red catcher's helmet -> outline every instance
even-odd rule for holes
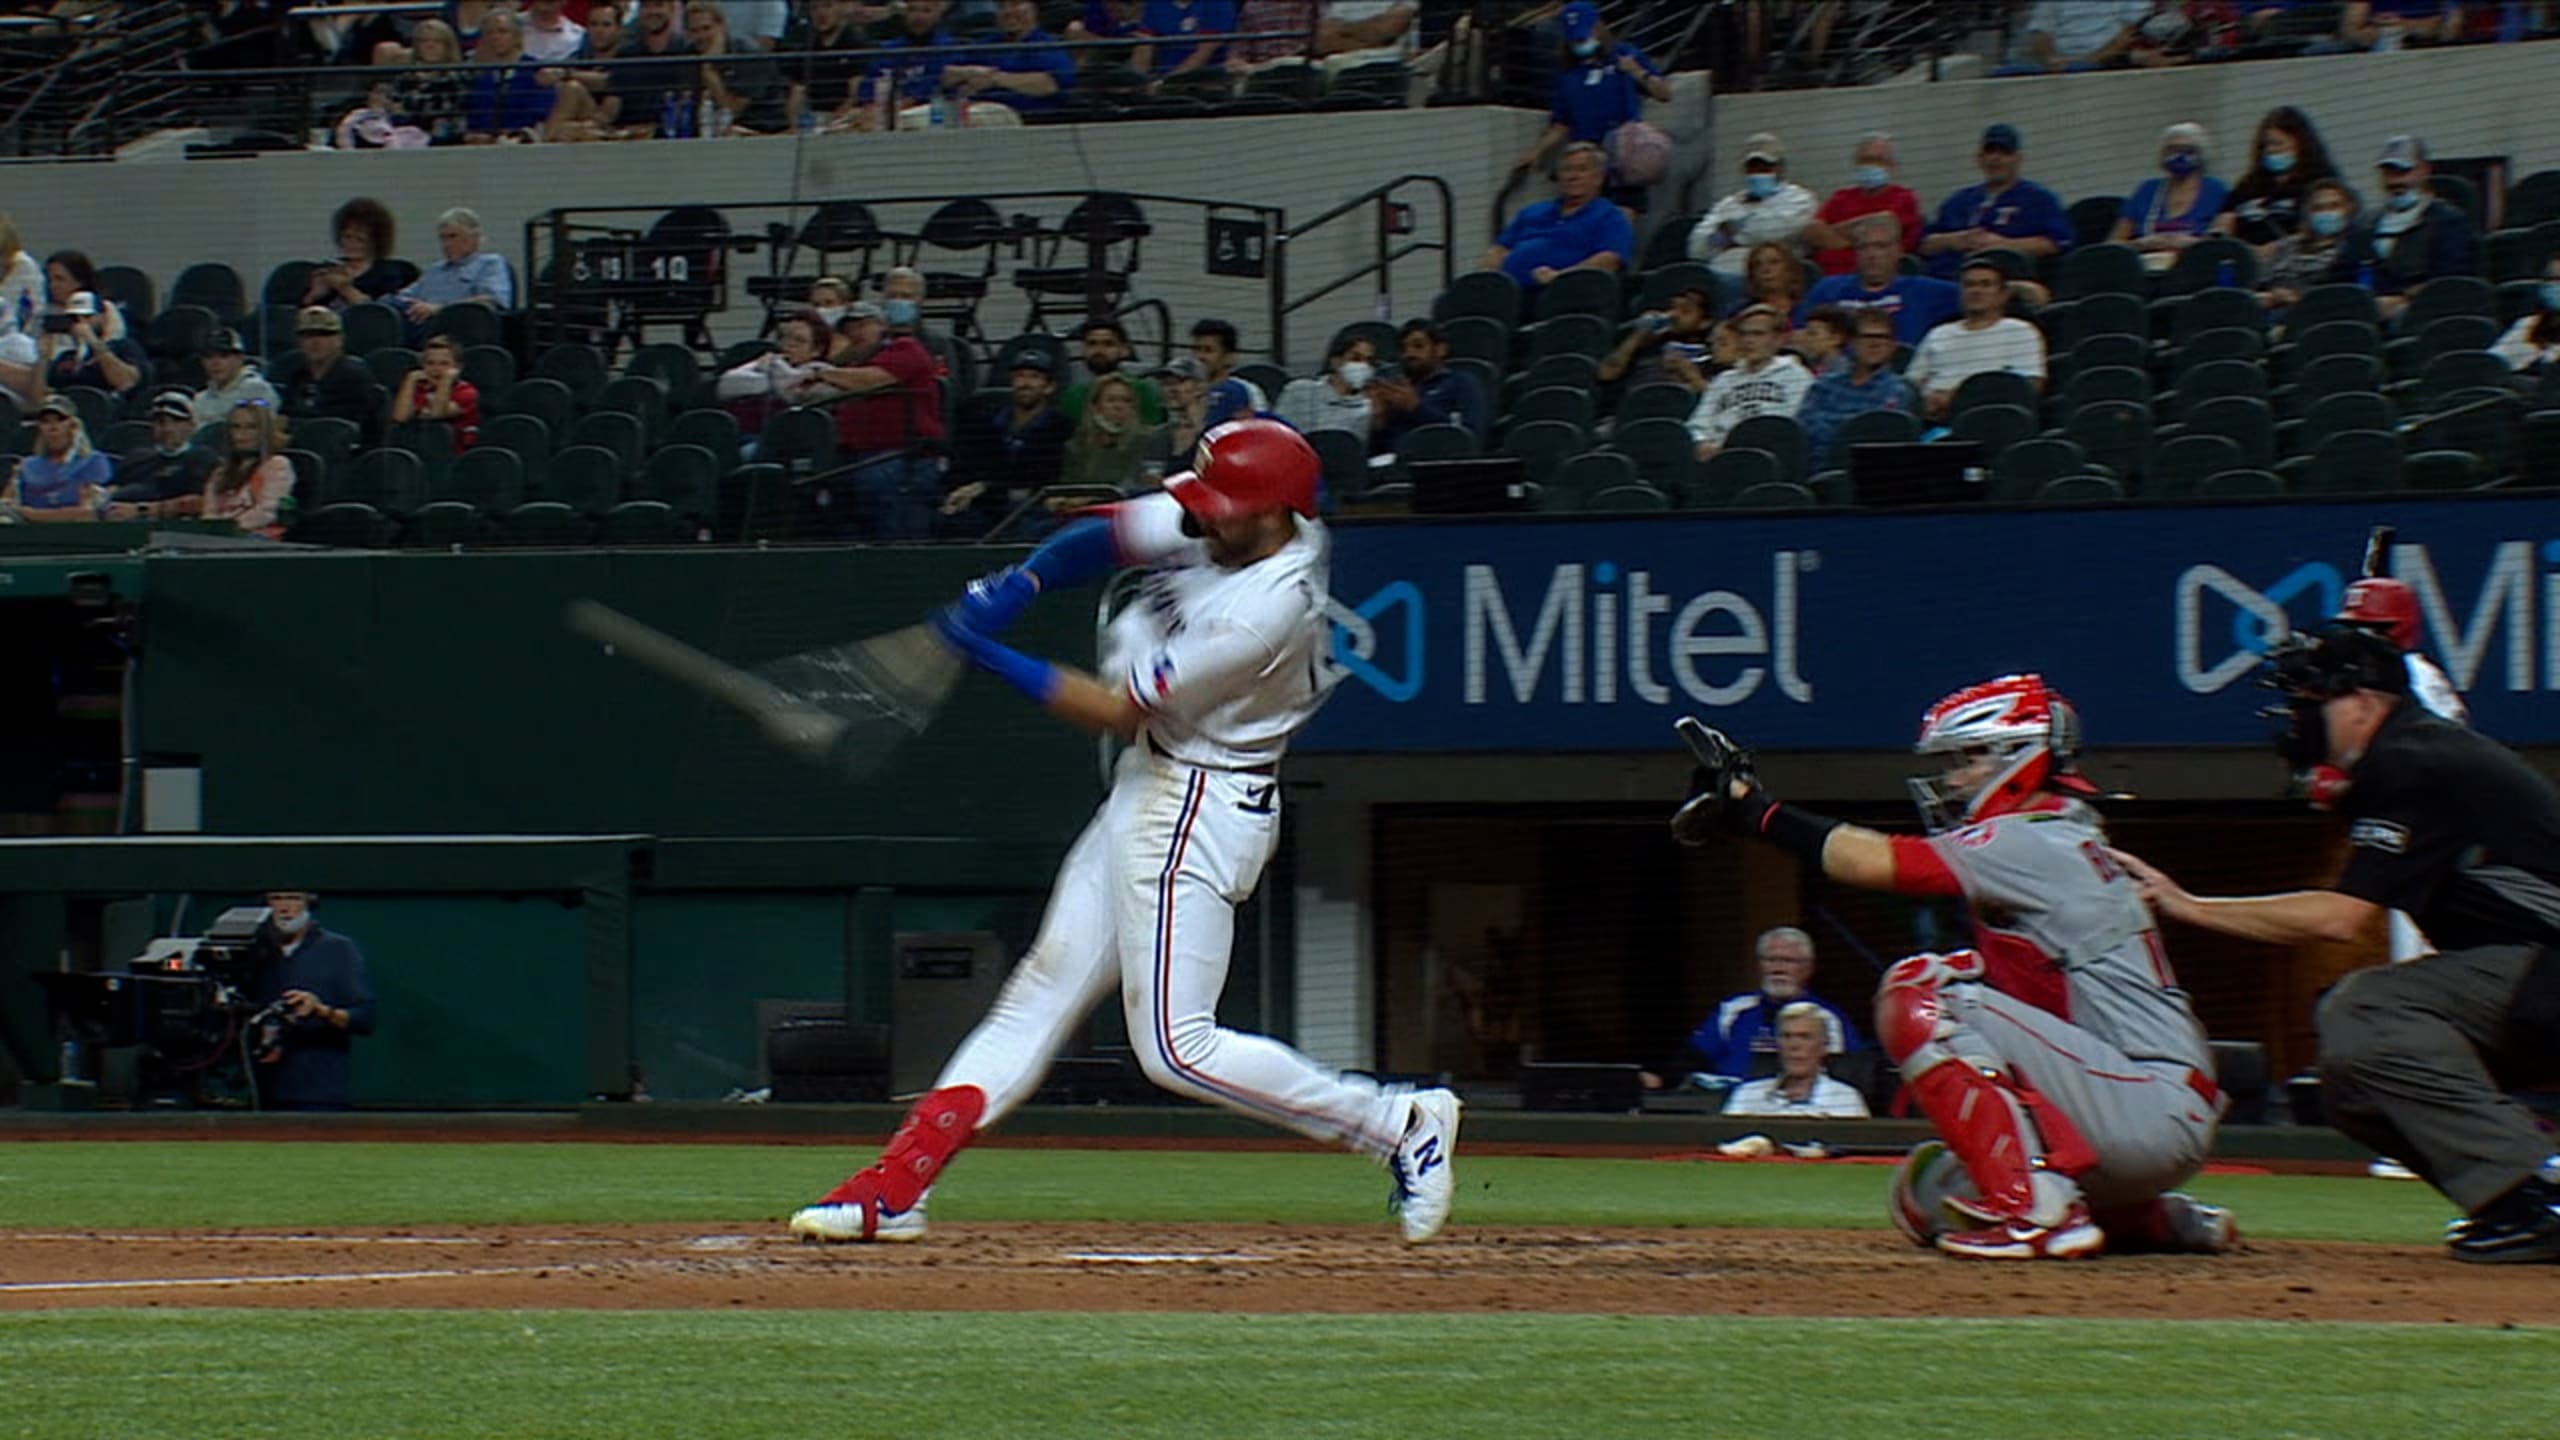
[[[1193,473],[1168,480],[1164,488],[1191,514],[1206,521],[1285,509],[1310,518],[1314,516],[1322,463],[1306,439],[1286,423],[1250,417],[1219,425],[1201,437]]]
[[[2349,586],[2334,621],[2382,634],[2403,652],[2416,649],[2420,638],[2420,613],[2414,593],[2405,583],[2393,578],[2376,577],[2358,580]]]
[[[1937,776],[1916,777],[1908,783],[1928,828],[1942,830],[2019,809],[2041,791],[2049,789],[2080,795],[2097,795],[2099,789],[2076,771],[2081,732],[2076,711],[2036,674],[2006,676],[1961,689],[1936,702],[1924,715],[1916,750],[1919,754],[1958,756],[1962,762]]]

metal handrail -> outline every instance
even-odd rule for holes
[[[1439,289],[1445,289],[1454,281],[1454,193],[1447,181],[1438,176],[1410,173],[1377,185],[1300,224],[1285,225],[1274,239],[1272,254],[1272,352],[1275,363],[1287,364],[1287,316],[1366,278],[1375,277],[1379,318],[1385,319],[1392,305],[1392,269],[1395,264],[1414,255],[1437,251],[1440,257]],[[1290,246],[1324,226],[1364,208],[1370,212],[1375,253],[1370,261],[1295,299],[1287,299],[1287,257]],[[1394,244],[1396,207],[1395,192],[1411,184],[1427,185],[1437,192],[1439,239],[1414,239],[1403,245]]]

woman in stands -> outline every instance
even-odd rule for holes
[[[1094,380],[1081,422],[1065,447],[1060,483],[1073,486],[1107,486],[1127,495],[1158,488],[1171,465],[1171,446],[1167,427],[1147,427],[1140,418],[1138,393],[1129,379],[1114,372]]]
[[[2357,218],[2359,203],[2355,192],[2340,180],[2333,178],[2313,182],[2305,191],[2299,229],[2269,247],[2259,281],[2261,305],[2273,311],[2294,305],[2307,290],[2324,283]]]
[[[204,518],[233,520],[242,531],[279,539],[287,529],[283,512],[293,493],[295,475],[291,462],[282,452],[288,439],[285,417],[269,406],[247,403],[234,409],[227,422],[227,455],[208,480],[197,507]]]
[[[340,309],[382,298],[401,288],[407,281],[389,261],[396,238],[395,219],[381,201],[358,196],[340,206],[331,220],[339,258],[315,268],[301,305]]]
[[[829,333],[825,321],[814,310],[785,315],[775,329],[778,350],[754,357],[722,373],[716,381],[715,396],[739,422],[742,434],[757,436],[771,417],[780,410],[834,399],[841,393],[818,377],[830,363],[825,347]]]
[[[2226,208],[2215,222],[2214,231],[2258,248],[2264,262],[2273,246],[2298,232],[2309,191],[2316,183],[2336,179],[2336,171],[2326,148],[2307,116],[2294,106],[2281,106],[2268,112],[2256,126],[2251,167],[2231,189]]]
[[[8,216],[0,213],[0,336],[15,331],[33,334],[46,299],[45,273],[35,258],[24,250],[21,236]]]
[[[97,342],[111,342],[129,339],[122,307],[98,293],[98,269],[84,252],[66,249],[53,252],[45,259],[46,307],[56,313],[73,313],[73,297],[84,294],[94,297],[96,307],[89,326]]]
[[[2546,261],[2538,290],[2539,310],[2523,316],[2495,343],[2491,350],[2519,374],[2537,373],[2549,375],[2560,360],[2560,254]]]
[[[2190,121],[2169,126],[2160,137],[2159,162],[2163,174],[2144,181],[2127,199],[2110,238],[2142,252],[2147,268],[2165,271],[2175,260],[2177,252],[2207,237],[2225,208],[2229,187],[2208,173],[2207,132]]]
[[[464,142],[470,77],[461,71],[421,69],[401,76],[389,87],[387,108],[403,123],[428,133],[431,145],[452,145]],[[421,67],[461,64],[465,59],[456,31],[442,20],[422,20],[413,33],[409,62]]]
[[[1366,447],[1372,431],[1375,407],[1367,392],[1375,373],[1375,348],[1367,338],[1339,337],[1327,359],[1326,374],[1290,381],[1279,396],[1273,411],[1303,434],[1329,429],[1350,433]]]

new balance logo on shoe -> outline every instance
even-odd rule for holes
[[[1417,1177],[1429,1174],[1443,1163],[1439,1138],[1435,1136],[1425,1140],[1414,1151],[1414,1172]]]

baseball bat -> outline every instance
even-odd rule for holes
[[[2386,575],[2390,551],[2396,539],[2396,527],[2388,524],[2377,524],[2371,528],[2363,558],[2360,578],[2380,578]]]

